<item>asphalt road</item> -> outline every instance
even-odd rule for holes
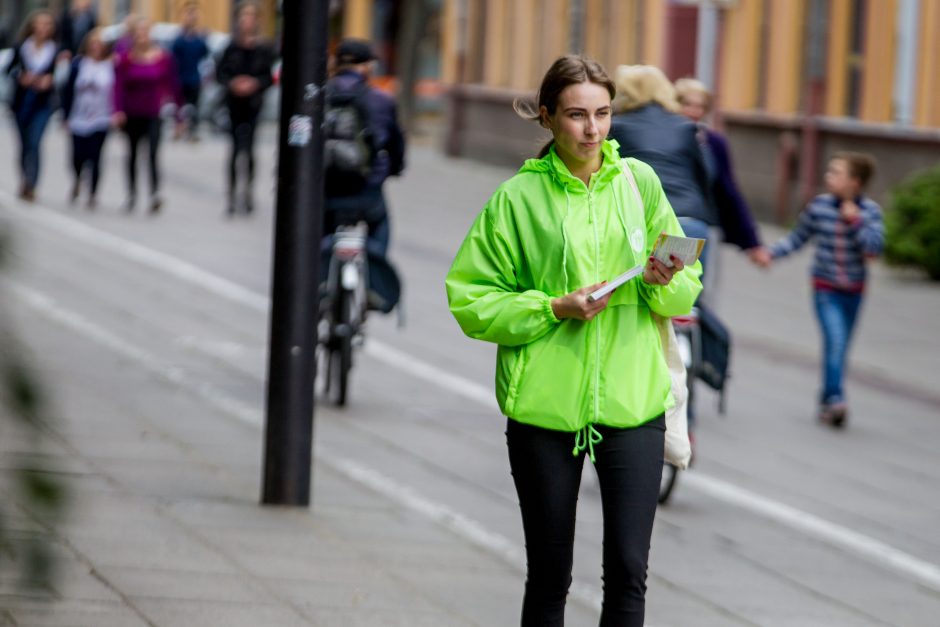
[[[912,275],[876,266],[858,334],[849,389],[852,412],[847,430],[835,432],[814,422],[818,348],[806,276],[808,254],[762,273],[729,248],[724,254],[720,309],[736,337],[727,415],[717,415],[714,395],[702,393],[696,467],[682,476],[672,503],[658,512],[650,564],[648,618],[652,625],[935,625],[940,611],[940,464],[935,448],[940,438],[940,395],[936,376],[940,344],[940,290]],[[123,137],[110,138],[101,207],[95,212],[68,206],[65,143],[58,128],[47,134],[38,204],[26,205],[14,200],[17,181],[7,163],[0,171],[0,219],[13,230],[15,271],[2,282],[23,334],[40,334],[50,325],[70,329],[70,342],[91,342],[122,355],[143,395],[161,383],[141,369],[143,361],[172,377],[175,373],[246,421],[262,421],[273,217],[273,128],[261,133],[257,214],[249,219],[225,220],[222,189],[225,149],[222,139],[212,136],[197,144],[166,142],[163,153],[166,206],[161,216],[121,213]],[[469,543],[521,569],[522,532],[504,446],[504,423],[491,396],[495,348],[463,337],[446,308],[442,279],[465,231],[490,193],[511,171],[441,156],[432,146],[413,146],[406,175],[388,186],[393,219],[391,256],[405,279],[405,327],[399,328],[395,316],[370,318],[366,345],[357,355],[349,407],[340,411],[319,402],[315,420],[315,464],[325,464],[454,532],[454,542]],[[570,625],[592,625],[597,617],[602,536],[599,495],[588,467],[580,502]],[[498,616],[515,617],[517,600],[511,596],[482,611]],[[14,136],[7,124],[0,135],[9,162],[14,161]],[[37,358],[56,363],[55,351]]]

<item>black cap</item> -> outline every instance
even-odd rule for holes
[[[364,63],[376,59],[376,57],[369,41],[358,39],[345,39],[339,43],[336,52],[336,60],[338,65],[348,65]]]

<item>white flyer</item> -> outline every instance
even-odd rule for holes
[[[685,266],[693,265],[701,253],[705,244],[706,239],[691,238],[661,233],[652,251],[652,256],[670,268],[674,265],[669,256],[674,256],[682,261]]]
[[[594,302],[599,300],[615,289],[643,272],[644,266],[640,265],[633,268],[625,272],[609,282],[602,287],[588,295],[588,302]]]

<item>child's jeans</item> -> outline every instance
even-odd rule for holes
[[[862,293],[821,290],[816,289],[814,293],[815,307],[823,338],[823,356],[822,360],[823,378],[822,403],[830,404],[844,401],[843,382],[846,358],[857,316],[862,300]]]

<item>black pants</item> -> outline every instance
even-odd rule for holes
[[[563,625],[566,598],[571,582],[576,509],[584,455],[572,456],[575,439],[574,433],[552,431],[519,423],[510,419],[506,431],[510,465],[519,498],[526,544],[527,576],[521,624],[525,627],[554,627]],[[603,555],[604,598],[600,626],[640,627],[644,623],[647,564],[663,461],[665,418],[661,416],[637,428],[630,429],[596,428],[604,438],[594,448],[601,491],[604,526]]]
[[[249,193],[253,182],[255,169],[253,152],[255,133],[259,112],[253,109],[241,107],[229,107],[232,141],[232,149],[229,164],[229,194],[234,195],[238,178],[238,167],[239,157],[242,156],[246,162],[247,175],[246,182]]]
[[[158,151],[161,134],[161,118],[137,117],[128,116],[125,126],[125,131],[129,140],[128,179],[129,193],[131,198],[136,197],[137,187],[136,183],[137,159],[138,146],[142,138],[146,137],[149,149],[149,159],[150,187],[151,195],[156,195],[159,190],[159,182]]]
[[[199,102],[201,91],[201,85],[197,83],[193,85],[182,85],[181,90],[186,109],[188,113],[187,118],[187,131],[191,136],[195,135],[196,129],[199,122]]]
[[[73,157],[72,162],[77,185],[81,178],[83,170],[87,167],[90,171],[90,195],[95,196],[98,185],[100,173],[100,161],[103,147],[108,131],[97,131],[86,136],[78,135],[73,133],[72,138]]]

